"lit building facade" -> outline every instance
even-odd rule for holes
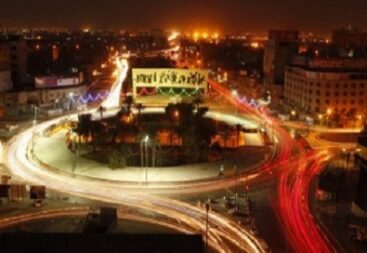
[[[353,120],[358,120],[360,125],[367,114],[367,60],[341,60],[339,59],[335,60],[312,59],[306,60],[301,64],[297,62],[286,68],[285,73],[284,95],[285,101],[295,109],[310,115],[315,115],[319,117],[335,115],[343,119],[347,119],[354,124]]]
[[[0,93],[0,105],[7,107],[18,106],[24,106],[31,103],[40,105],[45,104],[52,104],[62,100],[69,99],[69,95],[72,94],[76,98],[85,94],[87,90],[87,84],[81,84],[83,85],[59,87],[55,88],[48,88],[29,90],[17,92],[18,91]]]
[[[367,218],[367,127],[359,138],[358,143],[358,150],[356,158],[357,165],[360,169],[360,173],[359,182],[356,194],[355,200],[352,205],[352,213],[358,217]]]

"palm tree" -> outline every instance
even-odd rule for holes
[[[138,111],[137,122],[137,124],[139,120],[141,115],[141,112],[144,107],[144,105],[140,103],[136,104],[135,106]]]
[[[100,114],[100,118],[102,121],[103,117],[103,114],[106,110],[106,108],[101,105],[98,109],[98,111]]]
[[[79,143],[79,155],[81,152],[81,138],[84,137],[88,136],[90,134],[92,126],[91,114],[80,114],[82,115],[78,115],[78,122],[76,130],[77,135],[78,133]]]
[[[198,111],[200,105],[203,101],[202,100],[198,95],[193,101],[193,102],[195,105],[196,111]]]
[[[133,103],[133,97],[131,96],[126,96],[125,101],[125,102],[127,105],[127,112],[131,112],[131,106]]]

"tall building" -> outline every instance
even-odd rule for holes
[[[285,74],[284,97],[286,102],[294,107],[294,108],[314,116],[322,118],[330,117],[333,115],[339,117],[341,122],[348,122],[350,124],[362,123],[361,120],[367,116],[367,59],[353,59],[349,58],[327,59],[316,57],[310,58],[298,56],[294,59],[290,65],[286,67]]]
[[[296,31],[274,30],[269,32],[268,36],[268,40],[264,46],[264,56],[263,67],[265,82],[272,94],[272,96],[275,100],[282,97],[284,80],[284,76],[285,68],[291,61],[292,57],[298,53],[299,43],[299,33]]]
[[[357,164],[360,170],[360,174],[358,187],[356,195],[355,200],[352,205],[352,212],[355,216],[363,218],[367,218],[367,124],[364,131],[359,138],[358,143],[358,151],[356,158]]]
[[[273,84],[282,85],[284,81],[284,72],[285,68],[291,61],[292,57],[298,53],[299,40],[298,37],[299,36],[297,31],[287,31],[276,30],[272,31],[269,31],[268,40],[265,44],[264,50],[264,60],[263,67],[265,78],[267,83]]]
[[[10,49],[8,45],[4,43],[0,43],[0,92],[3,92],[11,90],[13,86],[11,78],[10,58]]]
[[[20,89],[24,87],[24,85],[27,81],[27,69],[28,49],[27,44],[25,40],[18,36],[10,36],[8,42],[10,49],[10,57],[11,75],[13,83],[15,89]]]

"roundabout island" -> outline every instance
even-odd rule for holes
[[[68,116],[39,129],[34,140],[34,152],[31,157],[36,162],[40,163],[53,170],[78,176],[131,184],[135,183],[154,186],[165,182],[171,184],[189,183],[191,180],[195,183],[209,181],[221,180],[235,176],[236,172],[240,174],[257,167],[266,161],[271,155],[271,149],[264,145],[264,140],[258,132],[259,125],[251,120],[227,112],[210,110],[206,107],[200,107],[198,113],[192,104],[170,104],[165,107],[144,107],[139,110],[134,108],[113,109],[101,113],[97,112],[85,114]],[[100,137],[102,129],[106,129],[102,139],[96,139],[97,133]],[[177,127],[184,125],[188,127]]]

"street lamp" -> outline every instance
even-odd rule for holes
[[[318,118],[321,126],[322,126],[323,115],[322,114],[318,114]]]
[[[73,98],[74,94],[75,93],[71,92],[68,94],[69,102],[69,108],[68,106],[69,110],[70,112],[73,108],[74,103],[72,102],[74,102]]]
[[[238,102],[238,94],[239,96],[237,89],[232,89],[231,93],[233,97],[234,95],[235,99],[235,102]],[[236,111],[235,112],[236,117],[238,113],[238,111],[237,104],[236,106],[235,104]]]
[[[176,119],[177,125],[179,125],[179,118],[180,114],[178,110],[175,110],[174,115]]]
[[[208,200],[205,204],[206,214],[206,229],[205,244],[206,252],[208,252],[208,241],[209,225],[209,217],[210,203]]]
[[[238,172],[237,163],[236,161],[234,165],[235,173],[235,207],[237,211],[238,195]]]
[[[326,111],[326,116],[327,114],[326,121],[327,121],[326,126],[329,127],[329,117],[330,117],[332,113],[332,109],[330,108],[329,107]]]
[[[148,161],[149,163],[148,156],[148,147],[149,137],[150,136],[146,135],[143,141],[144,141],[145,147],[145,151],[146,165],[145,174],[146,184],[148,184]]]
[[[34,118],[32,123],[33,125],[32,140],[32,154],[34,154],[35,137],[36,126],[37,120],[37,113],[38,107],[36,106],[34,106]]]

